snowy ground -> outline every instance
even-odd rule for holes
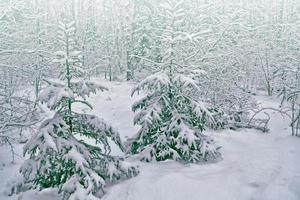
[[[271,133],[262,133],[254,130],[226,131],[211,133],[216,140],[222,147],[223,161],[203,165],[199,164],[184,165],[171,161],[159,163],[143,163],[135,161],[140,167],[140,173],[137,177],[109,187],[103,200],[203,200],[210,200],[300,200],[300,138],[291,137],[285,120],[278,114],[270,112],[272,117],[270,124]],[[132,125],[133,114],[130,107],[135,98],[130,98],[130,90],[133,84],[125,83],[105,83],[111,91],[97,94],[90,99],[95,108],[92,112],[105,119],[118,129],[123,140],[134,135],[138,129]],[[6,195],[11,181],[19,178],[18,169],[24,158],[17,157],[16,164],[9,164],[10,156],[9,151],[0,145],[0,200],[18,199],[18,196],[9,197]],[[46,190],[40,193],[34,192],[28,192],[22,195],[22,200],[55,200],[59,197],[51,190]],[[276,106],[275,102],[265,97],[261,97],[260,102],[265,105]],[[18,145],[15,150],[22,155],[22,146]]]

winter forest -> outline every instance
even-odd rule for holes
[[[204,200],[300,200],[300,4],[299,0],[0,0],[0,200]]]

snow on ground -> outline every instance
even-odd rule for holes
[[[271,116],[270,127],[270,133],[264,133],[254,130],[247,130],[233,131],[227,130],[215,133],[210,133],[222,147],[223,158],[220,162],[205,164],[194,164],[184,165],[170,161],[158,163],[144,163],[135,161],[140,167],[140,174],[134,178],[109,187],[103,200],[197,200],[210,200],[300,200],[300,138],[290,136],[287,120],[277,113],[270,111]],[[102,85],[108,86],[109,92],[100,93],[91,97],[90,101],[94,107],[93,113],[105,119],[118,129],[124,141],[135,134],[138,128],[133,126],[132,119],[131,105],[136,97],[130,98],[131,88],[134,84],[113,82],[113,83],[106,82]],[[18,169],[24,158],[17,157],[16,164],[9,164],[10,155],[8,150],[0,145],[0,200],[18,199],[17,195],[10,198],[6,195],[11,181],[19,178]],[[22,200],[55,200],[59,197],[51,190],[46,190],[42,192],[28,192],[22,195]],[[267,97],[260,97],[259,100],[263,106],[277,106],[275,101]],[[21,155],[22,146],[18,145],[15,150]],[[87,108],[84,112],[90,112]]]

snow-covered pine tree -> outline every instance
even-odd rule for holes
[[[200,90],[195,81],[182,73],[182,66],[181,61],[177,58],[181,58],[180,43],[189,40],[197,39],[198,34],[188,34],[178,28],[184,24],[184,19],[185,14],[183,8],[183,1],[179,2],[164,1],[162,7],[165,13],[166,24],[165,31],[161,40],[165,54],[163,55],[162,63],[158,63],[161,67],[161,71],[148,77],[137,85],[133,90],[132,95],[141,90],[145,91],[146,95],[138,101],[134,103],[132,107],[133,111],[137,113],[134,119],[134,124],[139,124],[141,128],[132,143],[131,150],[131,154],[139,154],[141,160],[150,161],[152,160],[161,161],[169,159],[186,162],[193,162],[213,160],[220,155],[218,148],[210,138],[202,133],[204,129],[204,122],[209,118],[210,114],[203,102],[199,101],[199,96]]]
[[[75,51],[75,43],[73,39],[75,30],[74,22],[70,23],[60,23],[59,28],[59,40],[62,50],[55,53],[57,57],[56,62],[60,63],[62,74],[62,78],[66,83],[61,82],[57,83],[50,81],[46,81],[49,85],[43,89],[39,97],[40,102],[45,103],[50,110],[54,111],[54,116],[47,119],[41,124],[38,130],[27,143],[24,148],[24,155],[29,155],[29,157],[24,163],[20,170],[24,177],[23,188],[43,189],[48,188],[58,188],[64,199],[96,199],[104,193],[104,186],[117,180],[134,176],[139,172],[136,168],[120,158],[116,157],[110,155],[111,147],[110,149],[109,138],[113,142],[123,151],[123,147],[118,132],[103,120],[94,115],[82,114],[75,112],[72,108],[73,103],[82,103],[92,108],[85,98],[98,90],[107,90],[106,88],[90,81],[73,81],[72,78],[78,76],[83,72],[80,67],[80,51]],[[85,142],[84,138],[95,141],[90,143]]]

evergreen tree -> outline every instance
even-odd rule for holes
[[[37,188],[42,189],[52,187],[58,188],[64,199],[96,199],[103,194],[106,183],[110,183],[120,179],[132,177],[138,173],[137,169],[119,158],[110,155],[110,146],[108,138],[118,146],[123,151],[123,147],[118,132],[103,120],[94,115],[82,114],[75,112],[72,108],[72,103],[82,103],[92,108],[85,98],[98,90],[107,90],[106,88],[90,81],[73,81],[72,77],[78,77],[85,72],[81,69],[80,52],[75,49],[75,43],[73,39],[75,31],[74,21],[70,23],[60,23],[59,28],[59,41],[63,50],[55,53],[57,57],[56,62],[60,63],[62,74],[62,79],[67,83],[58,83],[50,81],[46,81],[49,85],[41,91],[39,98],[40,102],[46,103],[48,108],[55,112],[54,116],[45,120],[40,126],[38,130],[27,143],[24,148],[24,155],[29,155],[29,157],[25,162],[20,170],[24,177],[24,184],[31,188]],[[84,138],[92,139],[95,142],[89,143],[85,142]]]
[[[132,108],[137,113],[134,119],[135,124],[141,125],[141,128],[132,144],[131,153],[140,155],[141,160],[149,161],[153,160],[160,161],[170,159],[179,161],[192,162],[213,160],[219,156],[218,147],[214,146],[214,141],[202,133],[204,129],[204,122],[208,119],[213,120],[210,116],[209,112],[205,107],[204,103],[200,101],[197,95],[201,92],[195,81],[187,75],[183,74],[184,69],[180,55],[181,51],[180,45],[183,41],[190,40],[197,40],[198,34],[189,34],[182,31],[179,27],[183,27],[185,14],[183,1],[173,3],[169,1],[161,5],[165,15],[166,26],[161,41],[164,54],[162,57],[162,62],[158,64],[162,70],[140,82],[133,90],[132,95],[138,91],[143,89],[147,95],[135,103]]]

